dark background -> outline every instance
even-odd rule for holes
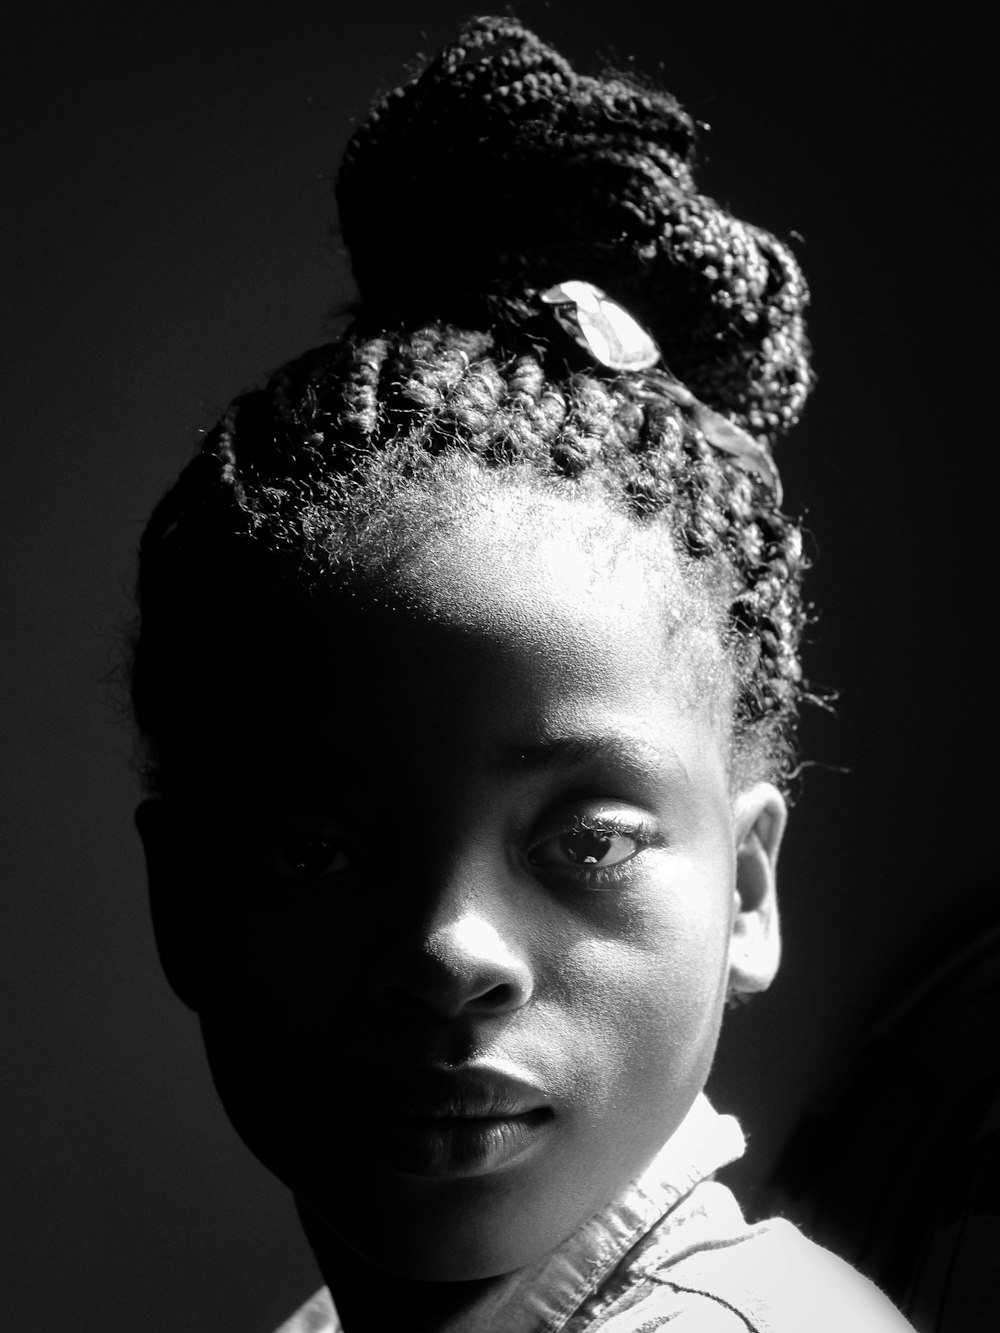
[[[157,971],[131,814],[138,793],[114,670],[122,657],[135,549],[147,512],[229,398],[257,376],[323,336],[326,313],[351,290],[329,227],[331,176],[351,123],[414,55],[445,42],[469,9],[457,0],[232,3],[144,2],[21,7],[6,18],[2,70],[6,242],[2,487],[2,799],[0,1167],[0,1321],[9,1328],[266,1333],[317,1283],[287,1199],[237,1142],[214,1101],[193,1018],[173,999]],[[744,216],[791,236],[812,283],[818,391],[780,459],[789,507],[806,510],[815,539],[811,594],[821,612],[807,661],[813,679],[842,691],[835,720],[815,711],[805,725],[808,769],[781,867],[787,956],[774,991],[729,1021],[713,1085],[720,1106],[741,1110],[752,1152],[737,1178],[751,1206],[790,1129],[867,1022],[945,946],[988,916],[995,762],[991,732],[995,606],[986,553],[993,520],[995,422],[985,399],[996,241],[986,204],[985,39],[959,7],[523,2],[516,11],[584,67],[634,57],[708,123],[702,183]]]

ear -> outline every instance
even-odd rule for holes
[[[787,808],[782,794],[771,783],[758,783],[739,795],[734,805],[734,823],[736,847],[736,881],[734,915],[730,949],[729,994],[748,994],[765,990],[772,982],[780,962],[780,935],[776,891],[776,863],[787,816]]]
[[[183,870],[183,838],[175,816],[167,802],[161,799],[147,799],[135,811],[135,822],[144,847],[151,914],[160,961],[172,989],[189,1008],[197,1011],[199,943],[184,889],[189,880],[190,868]]]

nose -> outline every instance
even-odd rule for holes
[[[418,1002],[439,1017],[448,1018],[497,1016],[517,1010],[529,1001],[535,988],[531,960],[512,937],[514,932],[496,922],[480,907],[468,903],[448,915],[441,912],[396,953],[387,989],[395,998]]]

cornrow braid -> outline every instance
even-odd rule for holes
[[[638,523],[663,525],[681,559],[715,573],[710,586],[724,591],[724,641],[734,680],[734,753],[739,771],[786,778],[792,767],[792,733],[803,688],[798,653],[804,618],[800,590],[804,564],[800,528],[777,508],[773,488],[705,438],[697,416],[666,392],[664,371],[612,372],[584,359],[532,297],[569,277],[601,286],[650,329],[671,368],[701,400],[769,445],[797,419],[811,382],[803,320],[808,291],[790,252],[772,237],[735,219],[694,189],[694,125],[673,99],[615,74],[599,80],[576,75],[564,59],[511,19],[475,19],[421,74],[379,102],[349,144],[336,195],[361,297],[353,324],[342,337],[281,369],[267,385],[238,399],[151,517],[140,551],[140,626],[133,661],[133,696],[138,726],[149,744],[151,784],[163,785],[169,775],[178,723],[195,691],[212,687],[197,676],[225,588],[254,560],[306,585],[358,546],[357,534],[413,476],[433,473],[440,458],[460,455],[487,469],[517,469],[544,485],[566,486],[587,475]]]

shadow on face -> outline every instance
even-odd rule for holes
[[[731,793],[719,644],[655,529],[641,530],[601,506],[483,480],[473,504],[410,547],[382,582],[342,580],[328,595],[256,599],[250,590],[232,613],[225,652],[212,669],[224,684],[216,708],[189,719],[171,797],[141,808],[160,949],[175,988],[200,1014],[214,1076],[231,1120],[246,1142],[332,1233],[394,1273],[437,1281],[507,1273],[547,1253],[641,1169],[678,1125],[707,1078],[728,987],[761,989],[778,963],[772,875],[784,816],[780,795],[766,783]]]

